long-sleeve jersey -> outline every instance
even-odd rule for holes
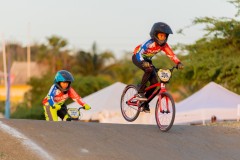
[[[60,89],[59,90],[55,84],[53,85],[52,85],[50,89],[48,94],[47,95],[43,100],[43,102],[42,100],[43,105],[48,106],[48,105],[52,106],[56,103],[64,103],[70,96],[70,98],[78,103],[83,106],[85,104],[82,99],[76,92],[73,88],[70,87],[68,91],[66,92],[68,93],[63,93]]]
[[[159,52],[162,51],[164,51],[167,56],[176,64],[178,64],[180,61],[177,57],[173,52],[169,45],[167,43],[163,46],[158,45],[153,39],[149,39],[151,40],[148,40],[144,43],[140,45],[139,45],[135,48],[134,53],[136,55],[137,59],[139,62],[144,60],[145,59],[150,59]]]

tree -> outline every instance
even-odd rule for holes
[[[189,52],[188,59],[185,63],[186,66],[183,72],[185,76],[188,80],[187,84],[191,84],[189,90],[195,91],[210,81],[214,81],[231,90],[237,93],[240,93],[240,54],[240,22],[236,19],[223,17],[219,18],[211,17],[203,17],[201,18],[197,18],[193,21],[193,25],[205,24],[205,29],[206,34],[194,44],[190,45],[184,45],[181,47]],[[240,0],[229,1],[237,6],[238,12],[235,16],[239,16]]]
[[[56,36],[52,36],[48,38],[47,37],[48,42],[49,52],[51,56],[52,61],[53,62],[49,64],[52,64],[52,73],[56,73],[56,72],[60,67],[62,64],[61,64],[61,59],[60,61],[59,57],[64,52],[62,49],[67,46],[67,41],[64,39],[60,37]],[[59,62],[60,62],[60,64],[58,64]]]
[[[76,63],[78,66],[79,67],[74,67],[83,75],[91,75],[96,76],[100,74],[101,73],[103,73],[107,66],[107,62],[112,61],[110,60],[114,61],[115,59],[115,58],[112,52],[106,51],[99,54],[97,52],[97,47],[95,42],[92,47],[92,52],[88,52],[82,51],[77,52],[76,57]]]

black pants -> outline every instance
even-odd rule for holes
[[[156,74],[153,67],[148,67],[144,68],[142,65],[142,63],[137,60],[136,55],[133,55],[132,58],[133,63],[139,68],[143,70],[144,72],[140,86],[139,90],[138,91],[139,93],[143,93],[145,92],[146,84],[149,80],[150,84],[151,85],[156,84],[158,81]],[[154,87],[153,89],[149,90],[146,94],[146,95],[144,96],[149,97],[155,89]],[[152,61],[148,60],[143,60],[149,62],[151,65],[152,63]]]
[[[67,108],[66,104],[63,104],[61,107],[61,109],[57,111],[57,115],[63,120],[66,114],[69,114],[67,112]]]

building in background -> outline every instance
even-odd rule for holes
[[[16,103],[22,102],[24,97],[24,95],[30,88],[30,86],[26,84],[29,80],[28,76],[27,75],[27,62],[13,62],[10,72],[11,74],[11,82],[10,97],[11,102]],[[30,70],[31,74],[30,78],[32,77],[36,77],[38,78],[42,76],[47,71],[47,67],[43,65],[41,65],[35,62],[31,62],[30,65]],[[5,101],[6,99],[6,92],[4,84],[4,77],[3,72],[0,71],[0,101]]]

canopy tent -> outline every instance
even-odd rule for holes
[[[154,107],[156,103],[156,98],[152,100],[150,104],[151,108],[151,114],[141,113],[136,121],[132,122],[127,122],[123,117],[121,113],[120,104],[121,96],[123,91],[127,85],[120,82],[117,82],[113,84],[96,92],[89,95],[83,98],[83,101],[89,104],[92,108],[91,110],[80,112],[83,114],[82,119],[83,120],[91,120],[96,121],[96,120],[103,123],[115,123],[144,124],[149,124],[149,122],[153,121],[152,118],[154,118]],[[80,106],[75,102],[72,103],[67,106],[70,108],[74,108]]]
[[[232,92],[213,82],[210,83],[197,92],[191,96],[180,102],[176,104],[176,113],[175,124],[189,124],[203,121],[204,124],[206,120],[210,120],[213,115],[217,117],[218,120],[231,119],[237,119],[240,114],[240,96]],[[156,97],[152,100],[150,104],[151,110],[151,114],[145,113],[141,113],[137,119],[133,122],[127,122],[122,116],[120,108],[120,101],[122,93],[127,84],[117,82],[109,86],[89,95],[83,98],[84,101],[90,105],[92,109],[88,111],[82,111],[83,115],[82,120],[97,120],[104,123],[113,123],[144,124],[155,124],[155,118],[154,111],[157,99]],[[75,102],[69,104],[68,107],[75,107],[80,106]]]
[[[184,100],[176,104],[176,116],[175,123],[191,123],[198,122],[202,121],[204,124],[206,120],[210,120],[212,116],[216,116],[219,120],[233,119],[237,119],[238,106],[240,103],[240,96],[211,81],[209,84],[208,84],[197,92],[192,95]]]
[[[105,118],[110,116],[114,116],[114,114],[119,113],[120,113],[120,100],[122,92],[126,86],[125,84],[118,82],[117,82],[113,84],[96,92],[89,95],[83,98],[83,101],[87,103],[91,106],[91,110],[81,112],[83,113],[83,115],[82,119],[85,120],[97,120],[101,121]],[[75,102],[69,104],[68,107],[76,107],[79,105]]]

